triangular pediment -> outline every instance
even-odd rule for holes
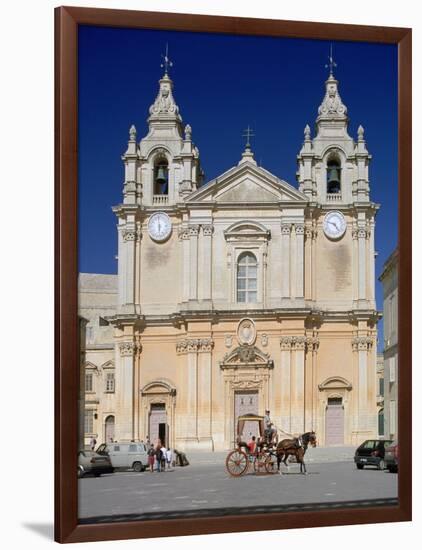
[[[307,197],[285,181],[281,180],[266,170],[252,163],[246,162],[229,170],[222,175],[207,183],[187,198],[186,203],[200,203],[214,202],[228,204],[260,203],[299,202],[308,202]]]

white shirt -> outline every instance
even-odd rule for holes
[[[172,456],[172,452],[169,448],[166,452],[166,456],[167,462],[171,462]]]

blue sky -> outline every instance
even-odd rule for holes
[[[255,134],[251,144],[257,161],[271,172],[295,186],[296,156],[302,146],[304,126],[308,123],[313,129],[328,72],[325,67],[331,42],[324,41],[128,29],[120,29],[80,26],[79,34],[79,272],[115,273],[117,268],[115,257],[117,244],[116,219],[110,208],[121,201],[124,172],[121,156],[126,148],[130,124],[136,124],[139,140],[146,134],[148,109],[155,98],[162,71],[159,64],[167,42],[174,65],[170,73],[175,85],[174,94],[184,122],[192,126],[194,142],[198,147],[207,182],[237,163],[244,147],[243,130],[250,124]],[[333,51],[337,66],[334,73],[339,82],[340,94],[350,117],[349,134],[355,137],[359,123],[364,126],[368,149],[373,158],[370,168],[371,199],[382,205],[376,220],[376,277],[381,273],[383,264],[397,243],[398,204],[397,195],[397,48],[392,45],[345,42],[333,42]],[[382,309],[382,287],[377,281],[377,306]]]

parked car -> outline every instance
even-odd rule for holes
[[[109,458],[106,456],[102,456],[93,451],[83,450],[78,452],[78,476],[79,478],[83,477],[88,474],[91,474],[98,478],[102,474],[109,473],[113,473],[114,470],[111,463]]]
[[[399,460],[399,447],[398,442],[396,439],[392,444],[386,447],[385,452],[385,465],[388,470],[395,473],[398,472]]]
[[[360,445],[355,452],[354,461],[358,469],[362,469],[366,466],[370,465],[375,466],[380,470],[385,470],[385,449],[393,442],[390,440],[377,440],[367,440]]]
[[[109,458],[114,469],[132,469],[137,472],[141,472],[145,470],[148,464],[148,458],[146,446],[143,442],[136,442],[126,443],[114,442],[112,443],[103,443],[96,450],[98,454],[109,457]]]

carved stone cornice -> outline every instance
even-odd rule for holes
[[[128,342],[122,342],[119,345],[120,356],[125,357],[136,355],[134,354],[139,353],[142,351],[142,346],[140,343]]]
[[[211,352],[214,346],[214,341],[210,338],[194,339],[186,338],[179,340],[176,344],[176,351],[178,354],[193,353],[197,353]]]
[[[352,345],[353,351],[367,351],[371,349],[373,345],[374,341],[372,337],[364,336],[366,337],[359,336],[352,338]]]
[[[304,350],[310,352],[318,350],[319,344],[319,340],[317,337],[295,336],[284,336],[280,338],[280,347],[282,351],[290,351],[295,350],[302,351]]]

